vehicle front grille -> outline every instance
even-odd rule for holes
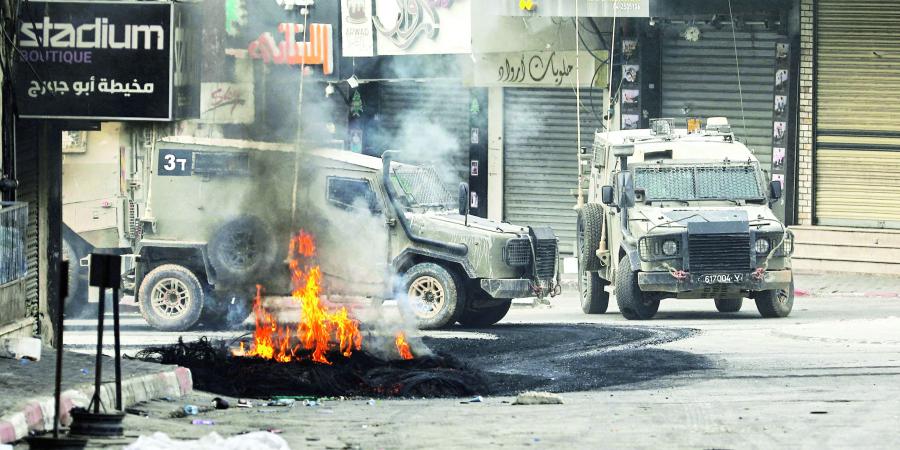
[[[526,238],[515,238],[509,240],[503,250],[503,256],[506,263],[512,267],[525,267],[530,265],[532,260],[531,255],[532,252],[530,239]]]
[[[749,234],[705,234],[701,235],[689,235],[689,259],[690,271],[697,274],[731,272],[749,272],[751,268],[750,238]]]
[[[548,279],[552,278],[556,275],[556,271],[558,255],[558,240],[554,232],[549,228],[531,228],[531,234],[534,241],[535,258],[535,270],[536,274],[539,279]]]

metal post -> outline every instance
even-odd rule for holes
[[[100,398],[102,367],[102,348],[105,308],[105,297],[106,287],[100,287],[99,292],[98,314],[96,355],[95,370],[95,390],[91,402],[95,414],[100,414]]]
[[[61,279],[60,288],[59,303],[57,309],[56,357],[54,402],[54,420],[53,435],[54,439],[59,439],[59,427],[61,415],[61,385],[63,358],[63,340],[64,312],[65,300],[68,295],[67,289],[68,285],[69,261],[61,261],[59,274]]]
[[[112,301],[114,328],[114,341],[115,363],[115,380],[116,402],[116,410],[123,411],[122,389],[121,372],[121,356],[120,333],[119,300],[119,290],[118,286],[112,286]]]

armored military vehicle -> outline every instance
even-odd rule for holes
[[[592,155],[586,155],[591,167],[588,201],[579,212],[577,225],[579,277],[582,309],[589,314],[605,313],[610,295],[604,287],[613,285],[619,309],[627,319],[650,319],[657,313],[661,299],[714,299],[716,308],[722,312],[738,312],[745,297],[753,299],[762,317],[785,317],[791,312],[794,296],[790,256],[793,250],[792,233],[771,213],[770,204],[781,197],[782,185],[777,181],[768,183],[757,159],[747,147],[737,141],[725,118],[711,118],[705,130],[676,130],[671,119],[654,120],[651,129],[596,133]]]
[[[267,295],[282,295],[290,293],[290,274],[286,262],[289,237],[301,227],[316,236],[319,260],[330,293],[377,300],[391,298],[410,305],[421,328],[438,328],[458,322],[467,326],[489,326],[503,319],[514,298],[552,295],[558,292],[558,242],[550,228],[530,228],[485,220],[468,215],[468,187],[462,184],[457,198],[449,192],[433,168],[393,162],[395,152],[386,152],[382,159],[329,148],[304,151],[299,158],[292,146],[231,140],[171,137],[158,142],[152,154],[153,166],[133,272],[129,277],[145,320],[157,329],[182,330],[194,325],[205,311],[222,314],[219,309],[262,284]]]

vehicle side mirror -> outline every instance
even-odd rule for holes
[[[469,200],[470,192],[468,184],[463,182],[464,183],[460,183],[458,193],[458,198],[459,214],[465,216],[469,215]]]
[[[777,200],[781,199],[783,193],[782,190],[782,185],[780,181],[772,181],[770,184],[770,196],[773,201],[777,201]]]
[[[603,186],[601,189],[601,200],[604,205],[610,206],[614,204],[614,190],[612,186]]]

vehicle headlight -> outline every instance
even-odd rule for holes
[[[672,240],[666,240],[662,245],[662,251],[664,255],[669,256],[675,256],[678,252],[678,245],[676,241]]]
[[[769,240],[765,238],[760,238],[756,240],[755,247],[756,253],[760,255],[764,255],[768,253],[771,247]]]

